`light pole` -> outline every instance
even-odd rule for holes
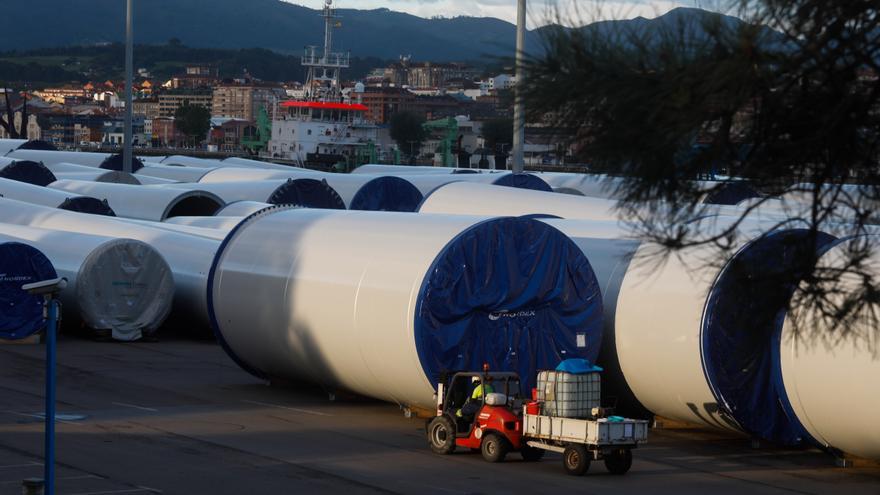
[[[524,76],[525,48],[526,20],[526,0],[518,0],[516,50],[516,83],[514,88],[515,96],[514,121],[514,138],[512,154],[512,172],[521,174],[524,170],[525,115],[525,107],[521,89]]]
[[[124,133],[123,163],[122,172],[132,173],[133,145],[133,131],[132,127],[133,113],[133,21],[133,0],[126,0],[126,58],[125,62],[126,80]]]

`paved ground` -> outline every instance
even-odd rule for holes
[[[441,458],[430,453],[423,438],[423,420],[407,420],[395,406],[363,400],[328,401],[322,392],[306,386],[276,388],[261,383],[235,367],[215,344],[171,340],[153,344],[105,344],[64,339],[60,347],[59,409],[61,413],[86,415],[86,419],[58,424],[59,495],[139,494],[392,493],[437,494],[473,493],[700,494],[844,493],[848,495],[880,493],[880,467],[835,468],[829,458],[815,451],[751,450],[745,440],[702,430],[652,430],[649,445],[637,451],[632,472],[624,478],[608,475],[601,464],[594,464],[588,477],[575,478],[564,475],[556,454],[535,465],[521,462],[515,454],[505,464],[489,465],[470,453]],[[42,346],[0,346],[0,494],[20,494],[20,479],[41,475],[42,422],[35,414],[42,410]]]

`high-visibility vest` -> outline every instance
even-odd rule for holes
[[[476,387],[473,392],[471,397],[474,401],[480,399],[484,396],[484,392],[486,394],[494,393],[494,388],[490,384],[483,385],[482,383]]]

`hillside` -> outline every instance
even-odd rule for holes
[[[278,0],[151,0],[135,2],[135,37],[138,44],[162,44],[175,37],[191,47],[232,48],[264,48],[283,53],[299,53],[305,45],[320,44],[323,39],[323,21],[318,11]],[[426,19],[385,9],[367,10],[341,9],[343,26],[335,35],[337,50],[351,50],[353,55],[393,58],[406,54],[424,60],[472,60],[487,56],[506,56],[514,53],[515,26],[499,19],[462,17],[451,19]],[[124,2],[117,0],[40,0],[3,0],[4,21],[0,36],[0,50],[95,44],[122,41],[124,36]]]
[[[298,58],[304,45],[323,42],[323,23],[317,11],[275,0],[155,0],[137,2],[135,65],[148,69],[160,78],[180,71],[186,63],[216,63],[225,77],[241,74],[244,69],[263,80],[300,80],[305,75]],[[33,21],[7,24],[0,34],[0,81],[54,82],[121,77],[124,52],[119,42],[123,37],[123,2],[116,0],[81,0],[74,3],[92,5],[92,9],[72,8],[70,0],[43,0],[26,8],[23,0],[2,0],[34,14],[26,19],[39,19],[39,30]],[[384,9],[340,11],[345,26],[334,34],[337,49],[353,51],[352,67],[344,77],[359,80],[372,68],[383,66],[402,55],[411,55],[416,60],[475,62],[481,68],[504,66],[503,58],[513,54],[514,26],[501,20],[484,18],[425,19]],[[718,21],[733,31],[744,24],[740,19],[693,8],[679,8],[653,19],[638,18],[594,23],[581,28],[606,41],[616,39],[625,44],[636,38],[646,42],[660,42],[664,33],[676,32],[681,26],[692,40],[706,39],[706,25]],[[529,50],[540,50],[542,38],[559,27],[550,26],[529,32]],[[766,28],[767,43],[782,44],[780,34]]]

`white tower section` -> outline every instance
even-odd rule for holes
[[[340,84],[340,71],[350,67],[350,53],[332,52],[333,30],[337,25],[338,17],[332,5],[333,0],[326,0],[322,15],[325,20],[325,35],[324,46],[321,52],[317,46],[307,46],[301,64],[308,69],[307,83],[305,89],[306,99],[316,101],[323,101],[327,102],[342,101],[342,94]]]

